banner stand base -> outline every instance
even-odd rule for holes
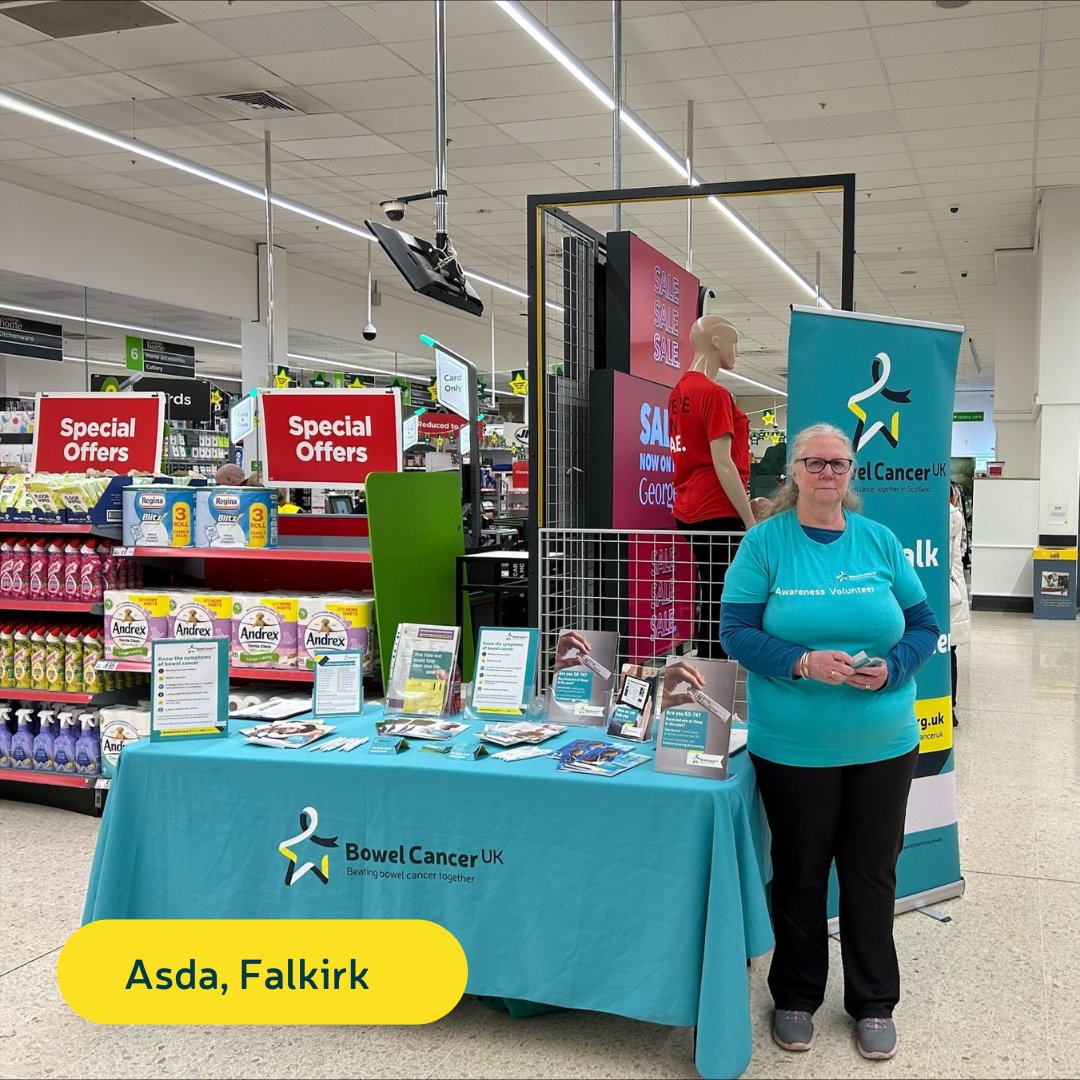
[[[894,915],[905,913],[912,910],[921,911],[925,914],[931,914],[928,910],[932,904],[963,896],[966,886],[965,879],[961,878],[953,882],[945,884],[923,892],[904,897],[897,898],[894,908]],[[828,920],[828,931],[830,936],[839,937],[839,917],[833,917]],[[936,913],[930,916],[941,922],[951,921],[951,917],[944,916]]]
[[[944,913],[935,908],[923,906],[915,909],[916,911],[929,917],[936,921],[945,923],[951,921],[951,916]]]

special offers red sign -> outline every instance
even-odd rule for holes
[[[158,393],[77,393],[42,393],[37,395],[32,470],[47,472],[78,472],[113,470],[120,475],[135,470],[153,472],[160,467],[164,429],[165,395]]]
[[[400,394],[392,389],[265,389],[258,394],[263,483],[269,486],[356,488],[362,485],[370,472],[400,472],[402,463]]]

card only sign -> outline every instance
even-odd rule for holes
[[[36,321],[8,315],[0,315],[0,355],[20,356],[59,362],[63,361],[62,325]]]
[[[165,416],[165,396],[157,393],[40,393],[37,397],[32,472],[86,472],[91,469],[112,469],[121,474],[134,470],[153,472],[160,466]]]

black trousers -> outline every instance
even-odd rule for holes
[[[839,885],[839,919],[844,982],[844,1008],[853,1018],[890,1017],[900,995],[900,978],[893,937],[896,865],[903,841],[906,804],[919,753],[917,748],[906,755],[863,765],[815,768],[782,765],[753,756],[759,787],[772,833],[772,915],[776,943],[768,981],[776,1008],[814,1012],[824,1000],[829,962],[826,901],[830,863],[835,860]]]
[[[695,533],[708,532],[745,532],[745,526],[740,517],[726,517],[687,523],[676,519],[677,526],[690,542],[694,558],[696,573],[695,622],[694,639],[699,655],[705,658],[727,659],[727,655],[719,642],[719,629],[721,598],[726,571],[730,561],[725,550],[718,550],[718,546],[708,537],[695,537]]]
[[[951,670],[951,684],[952,706],[954,712],[955,712],[957,701],[957,688],[958,666],[956,646],[950,646]]]

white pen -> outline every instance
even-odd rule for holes
[[[342,752],[348,752],[365,744],[369,741],[368,737],[353,738],[344,746],[342,748]]]

